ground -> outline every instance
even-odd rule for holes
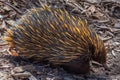
[[[12,0],[0,0],[0,80],[120,80],[120,13],[120,1],[118,0],[103,0],[105,1],[99,0],[52,0],[40,0],[43,2],[39,2],[39,0],[35,0],[37,1],[35,3],[34,0],[28,1],[30,0],[18,0],[20,1]],[[48,63],[48,65],[40,64],[34,62],[30,62],[26,60],[21,60],[17,58],[17,59],[13,57],[8,54],[8,46],[2,39],[4,36],[5,31],[12,25],[13,25],[16,20],[20,18],[20,16],[26,13],[27,9],[29,9],[35,6],[38,7],[41,5],[42,3],[42,5],[47,4],[54,7],[60,8],[64,8],[69,12],[76,16],[78,16],[82,18],[87,20],[90,27],[91,26],[95,30],[104,42],[105,45],[107,50],[107,64],[110,69],[110,71],[106,70],[101,66],[99,65],[93,66],[94,72],[92,71],[88,74],[84,75],[67,73],[66,71],[61,68],[57,69],[58,68],[51,68]]]

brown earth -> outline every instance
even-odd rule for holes
[[[105,1],[97,0],[50,0],[40,0],[43,2],[39,2],[39,0],[36,0],[36,2],[33,0],[0,0],[0,80],[120,80],[120,1],[118,0],[103,0]],[[96,30],[96,31],[104,42],[108,52],[107,57],[107,64],[110,69],[110,71],[106,70],[102,67],[99,65],[94,64],[93,66],[94,72],[91,71],[91,73],[86,75],[80,75],[72,74],[68,73],[61,68],[60,69],[52,68],[48,65],[45,65],[41,63],[40,64],[33,62],[27,61],[29,60],[19,58],[15,58],[9,55],[8,52],[8,47],[2,39],[6,30],[6,29],[11,28],[9,27],[15,23],[13,22],[20,18],[20,16],[26,13],[27,9],[29,9],[35,6],[35,7],[39,7],[41,4],[43,4],[41,5],[47,4],[53,7],[62,8],[64,8],[69,12],[75,15],[79,16],[83,19],[86,19],[91,27]]]

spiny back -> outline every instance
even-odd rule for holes
[[[47,60],[55,64],[61,64],[76,60],[82,59],[83,60],[87,58],[89,58],[97,61],[103,64],[106,63],[106,53],[104,45],[102,41],[98,36],[86,23],[86,22],[81,20],[81,19],[70,14],[65,10],[51,8],[47,6],[40,8],[36,8],[32,9],[27,13],[23,16],[21,18],[18,22],[18,25],[7,31],[5,40],[9,43],[9,45],[17,50],[19,55],[22,56],[29,58],[35,58],[35,60],[40,60],[38,61]]]

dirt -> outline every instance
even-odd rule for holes
[[[101,0],[95,0],[95,2],[94,3],[90,2],[92,0],[80,0],[82,1],[76,0],[40,0],[42,1],[39,5],[39,0],[35,0],[37,1],[35,3],[34,0],[31,0],[31,2],[26,2],[29,0],[18,0],[20,1],[12,0],[8,0],[10,1],[5,0],[1,0],[0,3],[0,80],[120,80],[120,16],[119,11],[120,13],[120,3],[118,0],[117,2],[110,0],[109,2],[109,0],[102,2],[99,1]],[[8,46],[2,39],[6,30],[6,29],[10,28],[11,24],[12,26],[16,20],[20,18],[20,16],[26,13],[26,11],[34,6],[39,7],[42,2],[42,4],[47,4],[51,6],[60,8],[64,8],[69,12],[82,18],[87,20],[89,25],[92,26],[93,30],[94,28],[98,34],[104,42],[105,45],[107,50],[107,64],[110,70],[105,70],[102,66],[98,65],[91,66],[93,67],[93,71],[90,72],[90,74],[84,74],[86,75],[78,74],[72,74],[67,72],[61,68],[51,68],[49,64],[45,64],[39,63],[39,64],[33,61],[34,62],[31,62],[25,59],[17,58],[13,57],[9,55]]]

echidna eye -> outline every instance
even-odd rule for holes
[[[89,50],[93,55],[95,51],[95,49],[94,45],[90,44],[89,45]]]

